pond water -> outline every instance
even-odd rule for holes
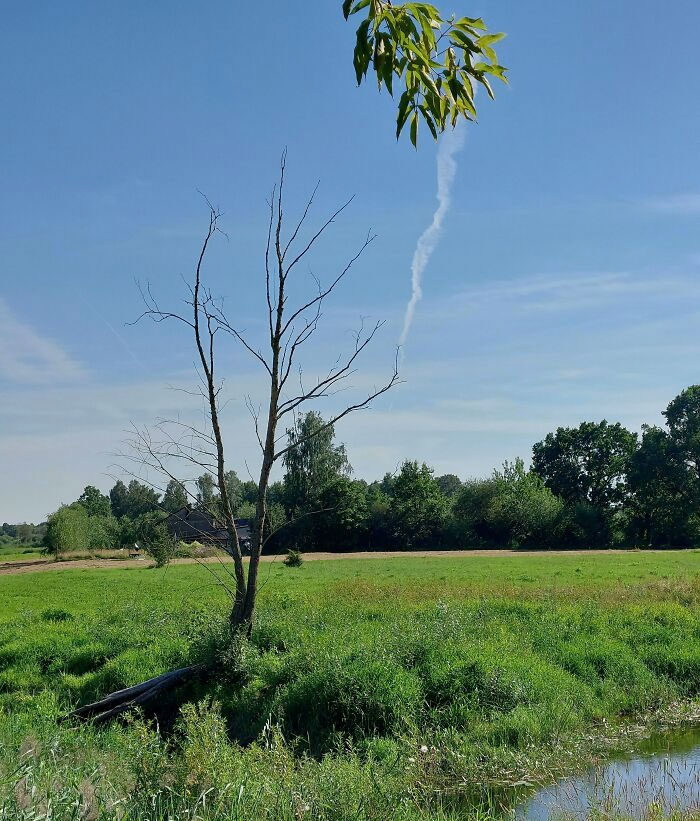
[[[579,776],[561,780],[557,784],[541,789],[516,808],[515,818],[524,821],[545,821],[549,819],[588,819],[594,809],[604,808],[630,818],[640,818],[651,803],[659,804],[667,814],[671,809],[684,810],[700,808],[700,727],[690,730],[652,737],[635,751],[633,755],[616,758]]]

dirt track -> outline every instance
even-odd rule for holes
[[[304,560],[361,559],[416,557],[487,557],[548,556],[620,554],[633,552],[628,550],[592,550],[546,551],[480,550],[434,551],[382,551],[339,553],[320,552],[304,554]],[[27,573],[85,569],[119,569],[152,567],[153,563],[149,559],[131,560],[93,559],[57,562],[47,559],[32,560],[0,563],[0,576]],[[173,565],[220,562],[222,559],[215,557],[203,559],[176,559],[171,562]],[[262,556],[262,562],[283,561],[283,555]],[[650,553],[667,551],[644,551]]]

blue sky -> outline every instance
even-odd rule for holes
[[[106,488],[126,427],[172,413],[195,414],[192,400],[167,386],[191,384],[192,349],[176,327],[126,326],[141,310],[135,279],[151,281],[155,291],[174,302],[181,296],[179,275],[190,273],[207,217],[198,188],[222,208],[229,240],[217,243],[208,261],[207,278],[253,335],[260,328],[260,276],[268,194],[282,147],[288,146],[291,212],[320,178],[317,219],[352,193],[356,201],[320,246],[310,270],[322,278],[330,276],[371,228],[379,235],[327,314],[329,327],[309,356],[311,370],[344,343],[361,315],[388,320],[355,383],[358,391],[382,378],[390,365],[409,296],[412,249],[435,209],[436,146],[425,138],[417,151],[393,138],[394,104],[370,85],[356,89],[352,67],[353,28],[342,20],[339,0],[307,0],[303,5],[279,1],[253,5],[214,0],[205,7],[183,2],[16,4],[4,10],[0,42],[3,175],[0,202],[0,521],[40,520],[60,503],[74,500],[87,482]],[[464,477],[487,473],[506,458],[528,457],[532,443],[557,426],[607,418],[638,429],[643,422],[659,423],[661,410],[680,389],[700,380],[698,325],[700,309],[700,110],[697,104],[700,58],[696,45],[700,6],[691,0],[658,5],[647,0],[575,3],[449,2],[441,8],[485,17],[491,28],[509,33],[499,52],[510,71],[511,87],[498,89],[496,103],[481,99],[480,123],[469,127],[441,240],[424,275],[424,293],[405,351],[402,386],[338,429],[358,476],[376,478],[408,456]],[[252,366],[234,351],[226,351],[228,458],[242,476],[256,463],[253,436],[241,397],[262,387]]]

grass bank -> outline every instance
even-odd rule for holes
[[[0,578],[0,818],[22,819],[51,805],[53,819],[208,819],[407,819],[489,817],[486,807],[519,782],[542,779],[586,753],[584,740],[596,724],[653,710],[700,693],[700,551],[526,557],[414,558],[312,562],[294,570],[275,563],[264,567],[259,615],[250,643],[231,655],[225,629],[227,594],[211,575],[212,567],[180,566],[159,570],[67,571]],[[56,723],[70,706],[196,659],[217,656],[223,676],[192,687],[180,712],[161,703],[161,730],[141,719],[99,730]]]

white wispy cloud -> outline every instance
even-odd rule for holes
[[[681,295],[685,298],[692,294],[698,297],[700,288],[695,278],[672,276],[642,276],[624,272],[582,272],[567,274],[538,275],[513,279],[499,279],[463,290],[433,304],[432,318],[442,322],[447,318],[460,316],[472,311],[480,311],[491,306],[498,306],[500,311],[506,310],[519,312],[578,310],[634,298]]]
[[[700,214],[700,193],[687,192],[667,195],[651,198],[645,201],[645,206],[649,209],[656,211],[682,215],[689,215]]]
[[[85,368],[55,341],[41,334],[14,314],[8,305],[0,297],[0,377],[13,382],[36,384],[51,384],[79,380],[85,376]]]

